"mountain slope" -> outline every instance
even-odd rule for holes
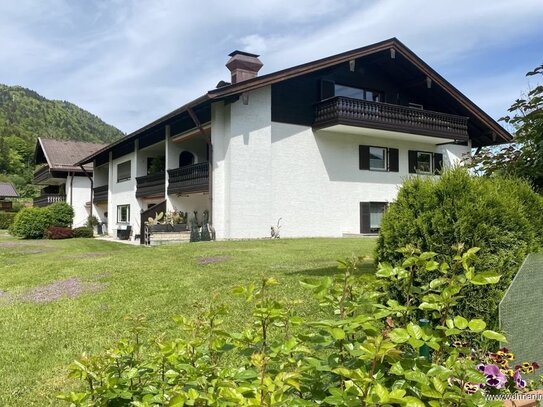
[[[17,86],[12,87],[0,84],[0,180],[5,179],[13,181],[24,196],[33,194],[33,188],[26,186],[31,183],[33,168],[32,161],[35,144],[38,137],[105,143],[111,142],[123,136],[121,131],[106,123],[96,116],[69,102],[64,101],[50,100],[29,89]]]

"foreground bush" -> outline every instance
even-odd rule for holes
[[[16,213],[12,212],[0,212],[0,229],[9,229],[13,223],[16,215]]]
[[[94,236],[93,228],[89,227],[79,227],[73,229],[73,237],[76,238],[93,238]]]
[[[498,270],[504,275],[498,285],[468,288],[460,305],[461,313],[468,317],[483,316],[492,327],[497,327],[497,310],[499,302],[527,254],[542,247],[543,233],[543,198],[532,191],[527,183],[515,179],[471,177],[465,169],[455,169],[443,173],[440,178],[416,177],[407,180],[400,190],[396,201],[390,205],[383,218],[377,249],[377,261],[395,262],[403,256],[395,250],[411,242],[424,251],[434,251],[449,257],[455,254],[450,248],[458,243],[482,248],[476,266],[481,272]],[[427,283],[435,277],[436,272],[416,277]]]
[[[457,313],[458,304],[465,287],[497,283],[500,275],[476,273],[472,265],[476,258],[477,248],[462,253],[460,246],[456,257],[447,263],[439,263],[435,253],[422,253],[409,247],[403,250],[404,260],[395,266],[383,263],[374,278],[360,275],[358,269],[360,259],[353,258],[339,263],[344,275],[306,281],[302,284],[313,292],[328,316],[318,321],[307,321],[293,313],[295,302],[277,300],[276,279],[266,278],[257,286],[253,284],[233,290],[252,308],[252,315],[241,332],[232,332],[221,326],[228,310],[215,302],[188,317],[175,317],[179,330],[146,341],[141,317],[136,319],[131,335],[101,355],[85,355],[71,366],[71,377],[80,379],[86,388],[59,396],[76,406],[316,406],[483,406],[501,406],[499,402],[485,401],[484,392],[489,394],[527,391],[531,387],[523,378],[520,369],[508,379],[503,373],[510,362],[503,363],[500,355],[506,353],[482,354],[457,341],[460,335],[472,339],[484,337],[494,341],[506,341],[502,334],[487,329],[482,319],[469,320]],[[403,304],[388,298],[387,291],[390,284],[400,288],[407,301]],[[434,272],[440,275],[428,285],[421,285],[412,277],[416,274]],[[423,312],[428,321],[419,322],[416,312]]]
[[[9,229],[10,233],[16,236],[26,239],[39,239],[43,237],[47,229],[52,226],[57,227],[70,228],[72,221],[74,212],[70,205],[61,202],[42,208],[24,208],[16,215],[13,223]]]

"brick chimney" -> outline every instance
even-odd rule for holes
[[[228,55],[231,57],[225,66],[231,71],[231,83],[234,84],[256,77],[258,72],[264,64],[258,59],[259,55],[257,55],[237,50]]]

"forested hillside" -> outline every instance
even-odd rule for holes
[[[19,193],[29,196],[35,191],[30,185],[34,168],[32,163],[34,147],[38,137],[95,142],[111,142],[123,136],[122,132],[114,127],[105,123],[101,119],[71,103],[65,101],[49,100],[31,90],[17,86],[12,87],[0,84],[0,180],[9,180],[15,183]]]

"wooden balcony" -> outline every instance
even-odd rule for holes
[[[209,162],[203,162],[196,164],[190,165],[175,169],[168,170],[169,178],[168,194],[186,194],[202,192],[209,192]]]
[[[93,203],[95,204],[106,203],[108,200],[108,185],[104,185],[97,187],[93,188]]]
[[[66,201],[66,197],[65,195],[55,194],[43,194],[38,197],[34,198],[33,199],[33,206],[36,207],[44,207],[59,202],[64,202]]]
[[[149,197],[164,197],[165,193],[165,173],[161,172],[156,174],[137,177],[136,180],[137,186],[136,193],[136,197],[140,198]]]
[[[460,116],[403,106],[337,96],[318,103],[315,107],[315,118],[313,127],[318,130],[336,125],[345,125],[359,127],[365,127],[384,130],[459,140],[468,140],[467,124],[468,118]]]

